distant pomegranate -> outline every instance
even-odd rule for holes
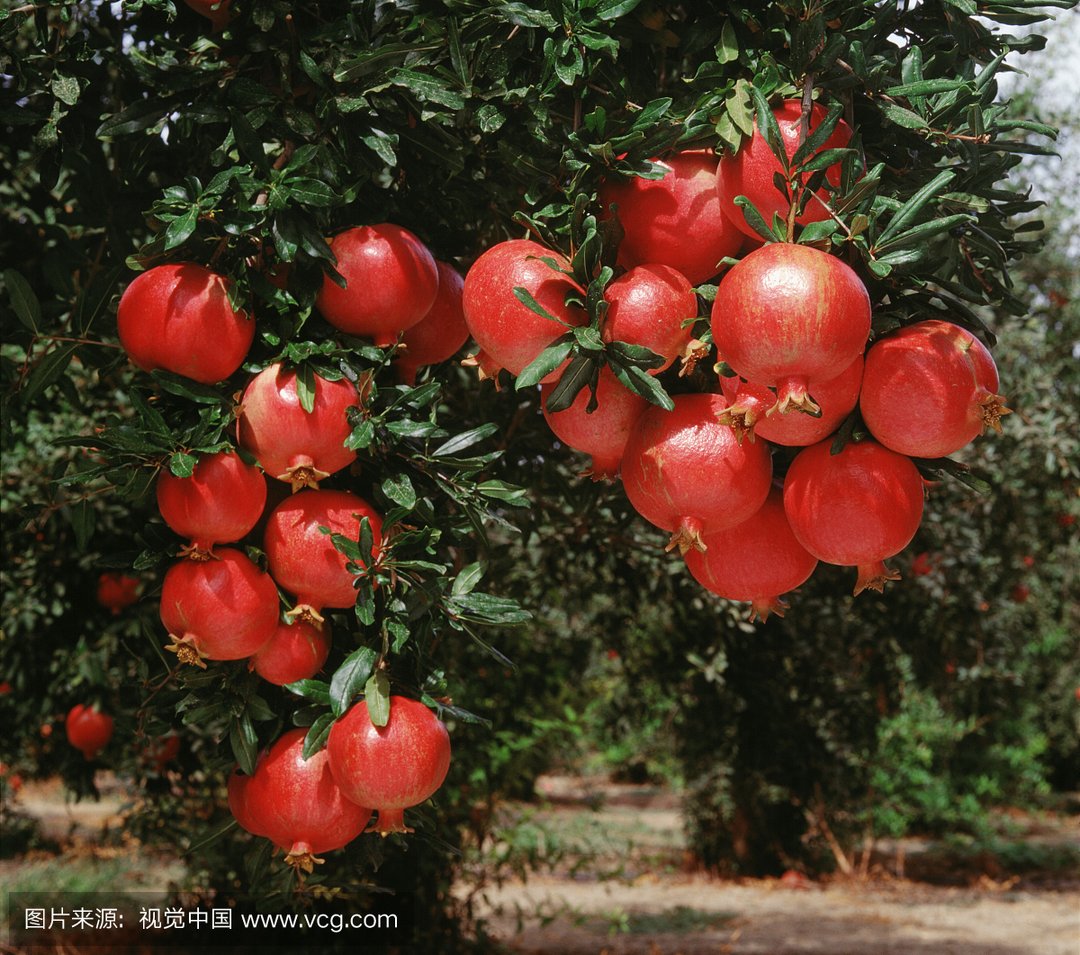
[[[771,243],[747,255],[722,277],[712,309],[713,337],[720,355],[738,375],[755,383],[777,388],[779,414],[795,408],[815,413],[820,410],[811,397],[816,386],[839,376],[863,353],[870,332],[871,310],[868,292],[854,271],[838,258],[810,247],[786,243]]]
[[[697,285],[717,274],[722,259],[737,255],[742,245],[742,234],[723,213],[716,190],[716,156],[710,151],[683,151],[655,161],[667,171],[661,179],[634,177],[606,180],[598,194],[602,218],[610,217],[612,206],[617,205],[618,216],[625,233],[618,255],[619,264],[629,269],[639,265],[658,264],[670,266],[683,274],[691,285]]]
[[[349,334],[369,338],[380,348],[393,344],[404,330],[420,322],[432,307],[438,290],[439,278],[435,261],[427,247],[409,230],[390,222],[349,229],[330,240],[330,248],[337,260],[336,269],[347,282],[344,290],[327,275],[315,303],[318,310],[331,325]]]
[[[666,265],[648,264],[634,267],[609,285],[604,294],[609,306],[601,333],[605,342],[622,341],[646,347],[665,359],[662,365],[649,371],[653,375],[661,373],[685,352],[692,339],[692,328],[683,324],[688,320],[696,318],[698,310],[697,298],[689,282],[680,272]]]
[[[72,746],[81,751],[87,761],[93,760],[108,743],[112,737],[114,726],[113,718],[103,712],[96,706],[87,706],[83,704],[76,704],[68,713],[65,720],[65,730],[68,741]]]
[[[135,365],[145,371],[162,369],[208,385],[229,377],[238,369],[246,356],[254,338],[255,323],[245,312],[234,309],[229,299],[231,284],[227,279],[198,264],[181,263],[157,266],[138,275],[125,289],[118,306],[117,323],[120,342]]]
[[[469,331],[465,321],[462,302],[464,279],[450,264],[437,261],[439,289],[432,307],[420,322],[406,329],[402,337],[403,349],[396,354],[393,361],[399,380],[406,384],[414,384],[420,368],[447,360],[462,348],[468,339]]]
[[[394,832],[412,832],[404,823],[404,810],[423,802],[440,788],[449,769],[451,754],[450,740],[445,726],[428,707],[419,701],[399,696],[391,696],[389,720],[383,727],[373,725],[365,700],[355,704],[330,730],[326,750],[334,779],[348,798],[360,804],[372,806],[379,815],[372,830],[384,836]]]
[[[885,566],[884,560],[900,552],[911,541],[921,521],[924,500],[922,478],[911,460],[870,440],[847,444],[839,454],[831,454],[831,438],[800,451],[789,468],[784,485],[784,508],[796,538],[812,554],[826,563],[858,567],[856,594],[868,588],[881,591],[886,581],[899,579],[899,575]]]
[[[100,573],[97,584],[96,595],[96,600],[103,607],[111,611],[112,615],[118,615],[122,610],[138,601],[141,581],[137,578],[120,572],[111,572]]]

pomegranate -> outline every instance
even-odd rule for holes
[[[405,331],[402,338],[403,351],[396,354],[393,363],[400,381],[410,385],[415,383],[418,370],[422,367],[439,363],[451,357],[462,348],[469,336],[462,305],[463,279],[455,268],[438,260],[439,289],[432,307],[422,320]]]
[[[622,385],[611,370],[605,366],[600,373],[596,390],[597,406],[591,414],[586,411],[591,398],[590,389],[582,389],[568,409],[551,413],[546,407],[547,398],[556,385],[552,384],[543,385],[541,389],[544,416],[549,426],[558,439],[571,448],[592,455],[592,462],[588,473],[595,479],[614,478],[618,473],[625,446],[631,432],[638,419],[648,406],[648,401]]]
[[[272,576],[285,589],[296,597],[296,604],[287,616],[298,617],[316,623],[323,623],[322,608],[351,608],[357,599],[354,584],[357,574],[348,568],[349,558],[335,548],[330,535],[320,531],[321,526],[354,541],[358,539],[361,520],[368,517],[374,541],[373,552],[377,559],[381,540],[381,518],[365,500],[349,492],[334,490],[307,490],[291,496],[276,507],[269,517],[264,534],[264,547]]]
[[[117,615],[125,608],[137,602],[139,598],[140,580],[135,577],[118,572],[105,572],[99,575],[96,592],[96,600],[103,607],[111,611],[112,615]]]
[[[859,409],[869,430],[880,443],[898,452],[920,458],[938,458],[954,453],[978,436],[988,426],[1001,431],[1000,418],[1009,412],[1002,396],[996,393],[999,385],[997,370],[989,351],[978,339],[958,325],[939,320],[927,320],[901,329],[875,343],[868,351]]]
[[[777,174],[783,175],[782,167],[755,123],[753,135],[734,156],[725,156],[720,160],[716,173],[716,185],[722,210],[729,220],[748,236],[755,239],[760,238],[746,220],[742,210],[733,200],[740,195],[747,197],[761,214],[767,224],[772,225],[774,214],[787,221],[792,197],[777,188],[775,178]],[[800,145],[802,102],[798,98],[786,101],[773,112],[780,130],[785,152],[790,162]],[[852,137],[852,129],[841,119],[819,151],[847,147]],[[829,218],[829,212],[821,202],[812,197],[795,221],[801,225]],[[823,105],[813,104],[810,114],[809,135],[819,126],[828,112]],[[840,184],[841,163],[837,162],[826,169],[826,181],[836,188]],[[813,195],[826,201],[827,193],[824,186]],[[804,184],[811,174],[800,174],[800,183]]]
[[[494,380],[496,391],[500,389],[498,376],[502,368],[481,349],[475,353],[464,358],[461,363],[463,367],[476,367],[479,381]]]
[[[180,737],[174,732],[149,741],[142,753],[146,760],[153,763],[155,770],[159,775],[163,773],[168,763],[176,759],[180,750]]]
[[[786,606],[779,596],[806,582],[819,562],[799,543],[792,531],[785,513],[781,489],[773,487],[761,508],[747,520],[726,529],[703,534],[704,552],[692,550],[686,554],[687,567],[696,580],[707,589],[729,600],[747,601],[751,602],[750,619],[766,620],[771,612],[783,617]]]
[[[316,752],[305,760],[302,756],[306,729],[298,728],[285,733],[261,755],[251,777],[235,774],[229,782],[230,807],[241,826],[254,834],[268,838],[286,853],[285,862],[298,870],[312,872],[315,864],[322,862],[318,854],[342,848],[363,832],[373,812],[346,797],[329,770],[327,750]]]
[[[716,156],[710,151],[683,151],[658,161],[666,170],[662,179],[652,180],[636,177],[619,180],[611,179],[602,184],[598,195],[602,218],[610,217],[612,205],[617,205],[617,213],[625,234],[618,252],[618,263],[627,268],[647,264],[664,264],[681,272],[692,285],[697,285],[718,273],[720,260],[738,253],[742,244],[742,234],[722,212],[716,189]]]
[[[839,259],[811,247],[775,242],[750,253],[732,268],[721,281],[712,309],[712,331],[719,353],[737,374],[758,384],[777,388],[779,414],[793,407],[816,414],[820,409],[810,396],[817,384],[839,377],[863,352],[870,332],[871,309],[867,290],[853,270]]]
[[[316,625],[306,620],[296,620],[288,623],[280,623],[272,637],[252,658],[253,669],[264,679],[271,683],[281,686],[314,676],[323,666],[329,654],[330,646],[329,624]]]
[[[199,264],[179,263],[158,266],[140,274],[126,288],[119,302],[117,320],[120,341],[134,365],[146,371],[162,369],[209,385],[227,378],[237,370],[245,358],[254,338],[255,322],[244,312],[235,310],[229,300],[230,281]]]
[[[733,426],[738,436],[757,435],[775,444],[787,446],[806,446],[817,442],[834,433],[858,402],[863,370],[863,359],[861,355],[836,378],[814,384],[811,399],[821,408],[818,416],[791,411],[784,414],[776,413],[777,398],[773,392],[764,386],[742,381],[736,377],[724,377],[720,379],[722,389],[731,404],[721,419]]]
[[[654,376],[665,370],[681,355],[686,354],[692,340],[692,327],[683,327],[684,321],[697,317],[698,301],[690,284],[682,274],[669,266],[650,264],[635,267],[610,284],[605,292],[605,298],[609,304],[602,333],[604,341],[622,341],[646,347],[664,358],[664,364],[650,371]]]
[[[280,610],[277,588],[269,575],[261,570],[241,551],[231,548],[222,548],[208,561],[178,561],[167,571],[163,582],[160,609],[161,619],[173,642],[167,649],[177,654],[178,660],[205,668],[204,660],[232,660],[246,658],[257,652],[272,636],[276,628]]]
[[[899,579],[899,574],[888,569],[883,561],[901,551],[912,539],[921,521],[924,499],[922,478],[910,459],[870,440],[848,444],[837,454],[831,454],[831,438],[801,450],[789,467],[784,486],[784,507],[796,538],[812,554],[826,563],[858,567],[855,595],[868,588],[881,592],[886,581]]]
[[[463,292],[463,309],[470,333],[486,356],[487,365],[482,365],[490,377],[492,366],[504,368],[516,376],[569,327],[587,324],[587,315],[581,307],[566,304],[567,295],[573,293],[585,297],[580,288],[568,277],[542,261],[542,257],[553,260],[560,269],[570,270],[566,258],[531,240],[518,239],[501,242],[486,250],[474,263],[465,277]],[[540,306],[557,320],[552,320],[539,315],[518,299],[514,292],[517,287],[524,288]],[[556,380],[562,370],[556,370],[545,378],[544,382]]]
[[[404,810],[428,799],[442,784],[448,771],[451,755],[449,735],[444,724],[421,702],[401,696],[391,696],[388,723],[380,728],[372,724],[365,700],[355,704],[331,727],[326,750],[331,771],[343,793],[354,802],[372,806],[379,815],[371,830],[383,836],[393,832],[412,832],[404,823]]]
[[[348,409],[361,407],[361,401],[355,386],[345,378],[334,381],[313,374],[315,387],[314,406],[310,413],[303,409],[297,390],[296,372],[274,363],[253,377],[244,392],[237,416],[237,434],[240,446],[253,455],[267,473],[276,479],[290,483],[294,491],[304,487],[317,487],[319,481],[351,464],[357,454],[343,445],[353,430],[346,413]]]
[[[726,407],[724,396],[712,394],[682,394],[674,397],[675,410],[669,412],[651,405],[640,417],[626,445],[622,463],[622,477],[627,496],[637,511],[651,523],[673,533],[667,549],[678,547],[683,554],[692,547],[704,550],[702,535],[706,530],[720,530],[746,521],[762,506],[768,494],[772,472],[771,454],[765,443],[738,442],[732,430],[718,420]]]
[[[438,290],[439,276],[435,261],[428,249],[412,232],[396,224],[383,223],[349,229],[330,240],[330,248],[336,258],[336,268],[348,284],[343,289],[326,275],[315,303],[318,310],[331,325],[348,334],[371,338],[378,347],[394,344],[401,332],[422,320],[432,307]]]
[[[214,544],[238,541],[252,531],[261,516],[267,495],[265,478],[258,468],[247,464],[235,453],[220,452],[201,457],[190,476],[179,478],[166,471],[160,474],[156,487],[156,497],[159,510],[167,525],[178,534],[190,541],[180,554],[195,559],[207,559],[212,556]]]
[[[81,751],[87,761],[93,760],[108,743],[112,737],[114,726],[113,717],[101,712],[97,705],[91,706],[76,704],[68,713],[65,720],[65,730],[68,741],[72,746]]]

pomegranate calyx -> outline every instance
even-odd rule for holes
[[[321,865],[326,861],[322,858],[316,857],[307,844],[303,843],[296,843],[286,855],[284,859],[285,864],[293,868],[299,877],[300,872],[313,873],[315,865]]]
[[[682,351],[680,357],[681,362],[678,377],[686,377],[693,373],[698,362],[706,357],[709,352],[709,345],[695,338],[691,338]]]
[[[754,427],[758,419],[759,415],[754,406],[756,402],[751,400],[744,403],[740,400],[721,413],[717,419],[720,424],[730,426],[734,432],[737,443],[741,445],[744,438],[748,438],[752,444],[755,440]]]
[[[221,559],[213,552],[213,543],[193,541],[182,547],[178,552],[177,556],[183,560],[202,561],[217,560]]]
[[[764,622],[769,618],[770,614],[774,614],[779,617],[784,617],[785,611],[789,608],[789,604],[777,596],[754,599],[752,602],[748,617],[750,622],[757,620]]]
[[[287,621],[306,622],[314,626],[321,627],[325,623],[325,619],[313,605],[307,603],[299,602],[291,609],[286,611],[284,615]]]
[[[1001,418],[1006,415],[1012,413],[1012,409],[1006,407],[1006,397],[989,393],[980,399],[983,432],[988,426],[998,433],[1002,433]]]
[[[276,475],[277,479],[290,484],[293,494],[305,488],[318,489],[318,482],[328,477],[330,473],[316,468],[309,458],[306,462],[299,463],[290,467],[281,475]]]
[[[678,547],[680,555],[685,556],[691,549],[705,552],[707,548],[702,538],[703,529],[699,520],[691,517],[685,517],[681,521],[665,547],[665,551],[669,552]]]
[[[179,637],[174,634],[169,634],[172,643],[163,648],[168,652],[176,653],[179,664],[187,664],[196,666],[202,669],[207,669],[207,664],[189,636]]]
[[[413,828],[406,825],[404,821],[404,807],[394,809],[384,809],[378,810],[374,821],[365,829],[365,833],[370,832],[378,833],[383,838],[393,833],[401,833],[406,834],[416,832]]]
[[[887,567],[882,560],[874,563],[859,566],[857,583],[853,592],[855,597],[865,590],[871,589],[879,593],[883,592],[885,584],[890,581],[897,581],[901,579],[901,574]]]
[[[778,400],[773,410],[780,414],[785,414],[790,410],[795,410],[815,416],[821,416],[821,409],[808,392],[806,379],[796,378],[790,378],[778,383],[777,394]]]

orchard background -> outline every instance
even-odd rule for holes
[[[75,796],[93,797],[95,771],[108,767],[136,790],[125,835],[183,858],[186,890],[204,897],[256,896],[264,906],[318,906],[330,891],[363,911],[388,887],[407,903],[413,942],[448,951],[476,943],[469,897],[450,893],[464,876],[486,885],[537,862],[538,850],[496,825],[504,800],[530,797],[539,774],[584,759],[626,778],[676,780],[697,861],[726,875],[853,870],[876,839],[926,831],[988,841],[993,807],[1036,805],[1080,779],[1076,579],[1080,294],[1075,242],[1062,242],[1076,185],[1064,177],[1029,193],[1025,163],[1054,151],[1055,126],[1076,129],[1076,115],[1050,115],[1010,72],[1037,59],[1046,12],[1076,29],[1076,4],[996,0],[670,4],[638,0],[334,2],[236,1],[223,19],[165,0],[15,5],[0,13],[3,143],[3,627],[0,656],[5,857],[41,844],[10,780],[61,776]],[[1013,415],[936,473],[918,536],[895,562],[904,579],[852,599],[848,569],[822,566],[792,600],[788,616],[750,625],[743,605],[712,597],[691,579],[660,533],[635,515],[619,485],[580,478],[584,459],[557,444],[543,420],[538,389],[493,384],[453,359],[399,385],[387,350],[335,331],[312,306],[331,260],[325,238],[352,226],[389,221],[408,228],[461,273],[491,244],[529,234],[581,262],[612,258],[614,236],[596,226],[598,186],[611,177],[658,174],[650,159],[685,149],[737,150],[752,130],[757,103],[809,95],[841,112],[857,133],[832,225],[806,237],[854,266],[871,294],[876,335],[920,314],[973,327],[993,350]],[[359,492],[399,526],[380,586],[362,588],[357,610],[334,613],[334,647],[318,683],[293,692],[264,683],[240,661],[186,669],[165,653],[156,595],[181,542],[156,515],[154,481],[231,442],[235,399],[251,372],[280,359],[332,377],[373,375],[372,397],[352,436],[360,465],[329,483]],[[426,698],[450,727],[454,755],[448,780],[430,803],[409,812],[415,835],[359,839],[302,880],[233,822],[224,798],[227,775],[292,726],[316,726],[312,743],[365,687],[376,659],[385,660],[395,693]],[[132,367],[117,342],[116,302],[138,269],[189,260],[227,274],[258,328],[243,370],[213,387]],[[90,763],[64,741],[63,716],[77,703],[97,703],[116,719],[111,743]],[[110,570],[139,578],[139,601],[115,614],[97,601],[98,576]],[[670,372],[658,380],[671,392],[707,389],[715,353],[687,381]],[[170,732],[181,738],[176,757],[160,765],[149,755]],[[697,287],[706,317],[717,279]]]

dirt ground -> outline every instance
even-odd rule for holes
[[[643,787],[582,786],[581,781],[550,779],[541,781],[552,803],[535,817],[563,834],[577,827],[581,844],[597,849],[594,865],[570,873],[555,871],[486,892],[483,908],[491,933],[524,955],[850,955],[1080,955],[1080,883],[1075,868],[1066,873],[970,874],[952,886],[901,879],[878,865],[869,878],[815,882],[790,874],[784,879],[726,881],[679,871],[680,852],[684,849],[677,805],[670,795]],[[1074,816],[1026,820],[1026,838],[1047,844],[1080,848],[1080,819]],[[928,845],[913,841],[905,846],[910,871]],[[614,875],[601,874],[613,860],[604,856],[618,850],[620,838],[627,840]],[[591,812],[592,830],[580,828]]]

